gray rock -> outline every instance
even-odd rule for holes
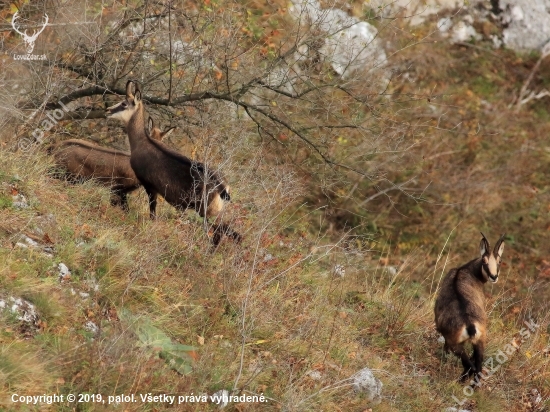
[[[481,37],[476,31],[470,24],[465,21],[459,21],[452,29],[451,38],[451,42],[456,43],[466,42],[472,39],[477,39]]]
[[[68,267],[63,263],[59,263],[58,266],[59,273],[58,274],[59,281],[62,281],[67,279],[70,277],[71,273]]]
[[[9,310],[12,314],[16,316],[17,320],[22,322],[32,327],[32,328],[36,328],[40,321],[39,315],[34,305],[24,299],[16,297],[10,296],[6,298],[0,298],[0,312],[5,310]]]
[[[21,209],[25,209],[29,207],[29,205],[27,199],[22,194],[19,194],[12,196],[12,206],[15,208]]]
[[[463,0],[396,0],[392,1],[382,0],[371,0],[369,4],[371,8],[377,11],[380,10],[383,16],[388,17],[399,15],[406,16],[411,25],[423,24],[430,15],[445,14],[450,10],[461,9],[474,6],[479,3],[485,0],[473,0],[466,2]]]
[[[95,335],[97,335],[99,331],[99,326],[98,328],[97,324],[92,321],[87,321],[84,326],[85,329]]]
[[[229,395],[230,395],[228,390],[223,389],[216,392],[210,397],[213,403],[214,403],[220,406],[220,409],[224,408],[228,405],[229,399]]]
[[[355,392],[365,395],[368,400],[373,402],[377,404],[381,402],[381,398],[382,390],[383,385],[381,381],[374,376],[372,372],[369,368],[364,368],[352,376],[353,381],[352,385]]]
[[[503,42],[508,47],[517,50],[540,50],[550,39],[550,0],[499,0],[499,7],[503,10],[501,18],[503,23],[507,26],[503,31]]]
[[[338,277],[342,277],[341,278],[345,277],[346,270],[344,266],[340,264],[336,264],[333,268],[333,274]]]
[[[383,67],[387,60],[386,53],[378,37],[378,30],[372,25],[353,16],[337,8],[331,8],[323,9],[318,0],[292,0],[289,9],[290,16],[304,24],[309,24],[326,33],[327,37],[319,50],[320,54],[329,61],[333,69],[344,78],[348,78],[355,72],[374,73],[382,78],[378,80],[385,86],[388,76]],[[309,51],[305,48],[300,51],[304,57]]]

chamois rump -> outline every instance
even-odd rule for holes
[[[451,269],[444,278],[434,307],[436,329],[445,339],[444,349],[447,353],[451,351],[460,358],[464,369],[460,379],[462,381],[473,375],[477,378],[481,375],[486,340],[487,318],[485,306],[484,284],[489,281],[497,283],[504,246],[504,234],[500,237],[492,251],[486,237],[482,234],[480,246],[480,257],[473,260],[460,267]],[[473,356],[469,357],[464,346],[466,342],[471,342],[473,347]]]
[[[217,217],[223,209],[224,201],[230,201],[229,189],[217,173],[202,163],[193,161],[162,143],[149,137],[145,125],[145,112],[139,85],[130,80],[126,83],[126,95],[123,101],[112,106],[107,109],[108,117],[120,120],[125,124],[129,139],[131,151],[130,162],[131,166],[144,188],[148,196],[150,205],[150,218],[155,219],[157,198],[159,194],[171,205],[182,211],[193,208],[202,218]],[[236,242],[240,242],[241,236],[224,224],[213,224],[214,234],[212,241],[215,246],[219,243],[223,234],[232,237]],[[131,92],[135,84],[135,93]],[[151,130],[152,123],[148,125]]]
[[[119,205],[123,210],[128,211],[127,194],[137,189],[141,185],[130,164],[130,153],[98,146],[86,141],[77,139],[71,139],[47,146],[47,153],[53,155],[57,167],[63,170],[63,176],[74,183],[94,179],[101,184],[110,188],[112,193],[111,200],[111,205]]]

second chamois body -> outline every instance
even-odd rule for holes
[[[480,256],[460,267],[450,270],[443,280],[434,308],[436,329],[445,339],[445,352],[451,351],[460,358],[464,369],[461,377],[462,381],[473,375],[477,377],[481,373],[486,342],[487,318],[485,306],[484,284],[488,282],[497,283],[504,246],[504,234],[500,237],[492,251],[488,241],[482,232],[482,237],[480,245]],[[473,347],[473,357],[468,356],[465,345],[469,341]]]
[[[47,149],[47,153],[53,155],[57,167],[63,171],[63,175],[71,181],[78,182],[93,179],[99,183],[110,188],[112,192],[111,203],[120,205],[123,210],[128,210],[127,194],[137,189],[141,185],[130,164],[130,154],[122,151],[99,146],[83,140],[71,139],[50,145]]]

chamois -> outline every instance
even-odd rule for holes
[[[146,132],[147,136],[155,140],[160,141],[161,141],[172,132],[175,128],[176,127],[169,127],[165,129],[165,130],[161,132],[159,128],[155,127],[153,118],[149,116],[148,125]]]
[[[451,269],[444,278],[434,307],[436,329],[445,339],[444,349],[447,354],[450,350],[461,359],[464,370],[461,376],[462,381],[473,375],[477,378],[481,375],[486,338],[487,318],[485,306],[484,284],[488,281],[497,283],[504,246],[504,234],[499,238],[492,252],[489,243],[485,236],[482,232],[482,237],[480,245],[480,257],[473,260],[460,267]],[[464,346],[466,342],[471,342],[473,347],[473,357],[468,357]]]
[[[129,139],[131,151],[130,164],[148,194],[150,205],[150,217],[154,220],[156,213],[157,194],[160,194],[171,205],[182,211],[191,208],[198,212],[201,217],[205,218],[218,216],[223,209],[224,201],[230,201],[229,187],[225,185],[220,176],[203,163],[195,162],[170,148],[161,142],[150,138],[145,128],[145,113],[139,85],[130,80],[126,84],[126,96],[123,101],[112,106],[107,109],[108,117],[120,120],[125,124]],[[224,233],[239,243],[241,236],[224,224],[212,224],[214,231],[213,242],[216,246]],[[135,94],[131,92],[135,83]]]
[[[139,188],[140,184],[130,164],[130,153],[103,147],[78,139],[70,139],[48,146],[47,153],[52,154],[58,167],[64,170],[64,175],[71,181],[75,182],[93,179],[110,188],[112,193],[111,204],[120,206],[123,210],[128,211],[127,194]]]

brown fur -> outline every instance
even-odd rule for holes
[[[438,332],[442,334],[445,339],[445,351],[451,351],[461,359],[464,370],[461,377],[463,380],[472,375],[478,376],[481,372],[486,341],[486,333],[487,317],[485,306],[484,284],[490,279],[496,282],[503,249],[503,234],[497,243],[493,252],[490,251],[489,244],[484,235],[481,241],[481,257],[477,258],[458,268],[451,269],[443,280],[434,307],[436,328]],[[487,262],[492,257],[497,259],[497,266],[496,273],[490,274]],[[467,355],[464,344],[471,341],[473,348],[473,354],[471,358]]]
[[[111,199],[111,204],[119,204],[124,210],[128,211],[127,193],[139,188],[140,183],[131,167],[129,153],[95,145],[83,140],[72,139],[48,146],[47,152],[53,155],[56,165],[64,171],[64,176],[73,181],[82,181],[94,179],[101,184],[110,188],[113,195]]]
[[[203,163],[195,162],[170,148],[161,142],[151,138],[145,126],[145,116],[144,107],[141,97],[141,92],[136,84],[135,96],[132,92],[133,81],[127,81],[125,100],[109,108],[108,111],[111,117],[121,120],[125,123],[130,142],[131,152],[130,163],[136,175],[143,185],[149,197],[151,218],[155,218],[157,195],[163,196],[168,203],[182,211],[191,208],[197,211],[201,217],[215,217],[221,212],[224,200],[229,202],[230,198],[228,188],[219,175]],[[217,232],[230,236],[237,241],[241,240],[240,235],[223,224],[213,225]],[[215,243],[219,242],[221,235],[215,235],[213,239]],[[150,123],[149,130],[154,129]]]

